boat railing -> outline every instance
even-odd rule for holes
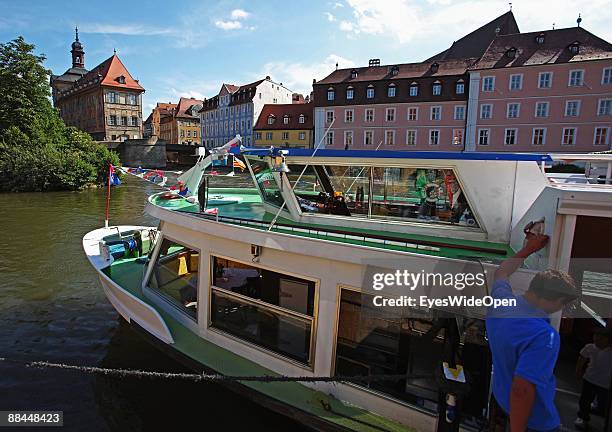
[[[558,166],[564,164],[571,164],[576,166],[585,172],[548,172],[546,175],[552,185],[557,186],[571,185],[574,186],[578,185],[586,187],[600,187],[609,188],[612,184],[612,151],[608,152],[581,154],[552,154],[553,166]]]
[[[472,245],[449,243],[441,241],[425,239],[404,239],[400,237],[396,237],[372,233],[363,233],[328,227],[309,227],[277,222],[274,225],[274,231],[289,231],[298,235],[324,237],[331,240],[360,241],[364,243],[377,244],[381,247],[397,247],[424,251],[439,252],[442,248],[459,249],[469,251],[498,255],[501,257],[505,257],[507,253],[505,249]],[[270,222],[252,219],[207,214],[203,213],[194,213],[189,211],[177,210],[184,213],[208,220],[233,224],[268,230],[270,226]]]

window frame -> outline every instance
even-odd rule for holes
[[[366,89],[366,99],[374,99],[375,97],[375,89],[373,85],[369,85]]]
[[[595,126],[593,130],[593,145],[596,146],[609,146],[610,144],[610,126]],[[606,131],[605,142],[603,143],[598,143],[596,142],[597,136],[597,131],[600,130],[604,130]]]
[[[511,91],[518,91],[522,90],[523,86],[523,75],[522,73],[518,73],[516,74],[511,74],[509,75],[509,79],[508,90]],[[513,85],[513,78],[518,76],[519,80],[519,85],[517,88],[513,88],[512,83]]]
[[[602,70],[602,74],[601,85],[612,85],[612,67],[604,67]],[[605,82],[606,72],[609,72],[609,81],[607,82]]]
[[[534,117],[537,118],[548,118],[550,113],[550,102],[548,101],[538,101],[535,103],[534,112]],[[546,111],[544,116],[539,116],[538,113],[538,106],[543,103],[546,107]]]
[[[538,73],[538,89],[551,89],[553,84],[553,72],[551,71],[543,71]],[[548,86],[541,86],[542,80],[542,76],[546,74],[547,74],[549,75]]]
[[[453,111],[453,119],[457,121],[461,121],[465,120],[465,116],[466,106],[464,105],[455,105]],[[457,115],[457,110],[458,108],[462,108],[462,114],[461,118],[458,118]]]
[[[384,144],[385,146],[389,145],[390,146],[394,146],[396,142],[395,138],[396,136],[396,131],[394,130],[385,130],[384,133]],[[389,131],[390,132],[392,133],[392,141],[390,144],[387,139]]]
[[[517,145],[518,141],[518,128],[505,128],[504,131],[504,146],[513,146]],[[514,137],[514,142],[511,144],[507,143],[508,134],[509,130],[514,132],[513,139]]]
[[[429,129],[428,132],[428,145],[431,146],[436,146],[436,147],[440,145],[440,129]],[[432,140],[433,132],[435,132],[437,133],[436,137],[437,137],[436,143],[433,143]]]
[[[508,119],[517,119],[520,117],[520,113],[521,103],[519,102],[508,102],[507,104],[506,117]],[[516,105],[517,109],[516,110],[516,115],[514,116],[510,116],[510,107],[514,105]]]
[[[565,103],[564,113],[564,117],[578,117],[580,116],[581,106],[581,101],[576,99],[571,99],[573,100],[566,100]],[[572,103],[576,103],[576,107],[575,114],[568,114],[568,108]]]
[[[537,147],[541,147],[546,145],[547,131],[547,127],[533,127],[532,130],[531,145]],[[537,130],[541,130],[543,131],[542,138],[542,143],[540,144],[535,144],[534,141],[535,136]]]
[[[364,111],[364,122],[367,123],[373,123],[375,120],[375,109],[373,108],[366,108]],[[371,120],[368,120],[368,114],[371,113],[372,115],[372,116]]]
[[[353,130],[345,130],[343,133],[343,146],[346,147],[354,147],[354,134]],[[349,137],[349,135],[351,140],[350,145],[347,141],[347,137]]]
[[[372,130],[364,130],[363,139],[363,145],[367,147],[373,145],[374,139],[374,131]],[[371,142],[368,144],[366,139],[368,134],[370,134]]]
[[[434,106],[431,106],[430,109],[430,121],[441,121],[442,117],[442,107],[438,105]],[[436,116],[439,118],[434,118],[434,112],[437,112],[438,115]]]
[[[344,123],[354,123],[354,109],[345,109],[344,112]]]
[[[495,90],[495,76],[483,76],[482,79],[481,91],[484,92],[494,92]],[[490,89],[486,89],[485,86],[485,82],[487,82],[487,79],[491,79],[491,87]]]
[[[578,128],[576,127],[564,127],[563,129],[562,127],[561,141],[560,145],[563,147],[572,147],[576,145],[577,139],[577,132]],[[574,132],[570,135],[572,139],[572,143],[565,143],[566,131],[572,131]]]
[[[595,114],[599,117],[608,116],[612,115],[612,98],[600,98],[599,100],[598,98],[597,109],[597,114]],[[602,102],[606,102],[611,105],[610,106],[608,110],[602,114],[601,112]]]
[[[479,118],[483,120],[489,120],[493,118],[493,104],[489,103],[483,103],[481,104],[480,105],[479,114]],[[488,107],[486,106],[490,107],[489,114],[488,118],[483,116],[484,107]]]
[[[392,98],[396,97],[397,91],[396,85],[392,83],[393,84],[389,84],[387,88],[387,97]],[[391,94],[392,93],[394,94]]]
[[[568,82],[567,86],[570,87],[580,87],[584,86],[584,80],[585,70],[583,69],[573,69],[569,71],[568,72]],[[578,84],[572,84],[572,73],[574,73],[575,72],[579,72],[581,73],[580,78],[580,83]]]
[[[396,108],[394,107],[387,107],[385,110],[385,122],[395,122],[396,120]],[[393,112],[392,120],[389,120],[389,113]]]
[[[407,121],[418,121],[419,117],[419,107],[417,106],[407,107]],[[413,119],[410,118],[411,109],[412,110],[414,110],[415,118]]]
[[[406,146],[415,147],[416,147],[417,143],[417,138],[418,130],[416,129],[407,129],[406,132]],[[409,140],[409,133],[412,132],[414,133],[414,143],[410,143]]]
[[[491,129],[489,128],[479,128],[478,130],[477,141],[477,145],[480,146],[484,146],[486,147],[490,146],[491,136]],[[481,136],[481,132],[483,132],[486,131],[486,140],[486,144],[481,144],[481,139],[480,141]]]

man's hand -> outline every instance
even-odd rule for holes
[[[527,241],[523,249],[528,255],[530,255],[544,248],[547,244],[549,240],[549,236],[542,234],[535,234],[527,231],[526,236]]]

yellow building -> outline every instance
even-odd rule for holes
[[[179,103],[161,115],[159,127],[159,137],[167,142],[172,144],[201,145],[200,122],[198,112],[202,107],[202,101],[192,98],[180,98]]]
[[[301,104],[266,104],[263,108],[254,129],[254,142],[255,146],[267,147],[271,146],[280,147],[305,148],[312,148],[313,144],[313,103]]]

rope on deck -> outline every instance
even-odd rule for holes
[[[43,369],[56,369],[76,371],[88,374],[98,374],[107,376],[122,377],[167,379],[177,379],[198,382],[226,382],[230,381],[241,382],[261,382],[265,383],[282,382],[333,382],[366,383],[384,381],[395,381],[403,379],[414,379],[433,378],[434,374],[383,374],[364,376],[353,376],[337,375],[332,377],[320,376],[293,376],[271,375],[248,376],[236,375],[184,373],[150,371],[131,369],[76,365],[43,361],[27,361],[17,360],[0,357],[0,362],[8,363],[28,368]]]

